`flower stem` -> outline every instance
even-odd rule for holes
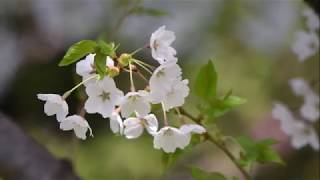
[[[129,54],[132,56],[144,49],[148,47],[148,45],[146,45],[137,49],[131,53]]]
[[[150,74],[152,75],[152,72],[146,67],[144,66],[146,65],[144,65],[138,61],[134,60],[134,64],[135,63],[141,67]]]
[[[91,76],[88,78],[84,80],[78,84],[68,91],[64,93],[62,97],[64,98],[62,99],[65,99],[75,90],[82,85],[90,80],[95,78],[99,76],[98,75],[94,75],[92,76]]]
[[[242,174],[246,180],[250,180],[252,179],[249,173],[241,166],[237,163],[237,158],[229,151],[224,143],[215,138],[211,135],[209,133],[205,133],[205,136],[207,140],[208,140],[217,146],[220,150],[224,152],[227,156],[236,166]],[[200,125],[204,125],[201,122],[203,118],[201,116],[197,117],[194,117],[194,116],[190,114],[182,108],[179,108],[181,114],[187,117],[196,123]]]
[[[133,74],[132,69],[131,62],[129,62],[129,68],[130,72],[129,70],[130,76],[130,81],[131,87],[130,88],[132,92],[135,92],[135,88],[133,80]]]
[[[164,122],[164,126],[168,126],[169,125],[168,122],[166,113],[164,104],[165,103],[161,102],[163,114]]]

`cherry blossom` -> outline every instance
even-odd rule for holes
[[[116,112],[114,111],[111,116],[110,119],[110,129],[111,129],[113,133],[119,133],[121,136],[123,133],[123,124],[121,116]]]
[[[298,60],[301,62],[302,62],[313,56],[318,50],[319,48],[319,39],[317,34],[313,32],[298,31],[296,34],[294,43],[293,43],[292,47],[292,51],[298,56]]]
[[[175,35],[174,32],[166,30],[166,26],[162,26],[154,32],[152,34],[150,40],[150,46],[152,53],[152,57],[156,60],[161,64],[168,61],[176,61],[176,56],[175,58],[176,52],[176,50],[170,46],[175,39]]]
[[[60,123],[60,129],[64,130],[65,131],[73,130],[76,136],[81,139],[84,140],[86,139],[86,133],[88,130],[89,129],[91,137],[92,135],[92,131],[87,121],[82,117],[78,115],[71,115],[73,116],[69,116],[64,120]]]
[[[181,125],[180,129],[174,127],[168,126],[166,126],[160,129],[154,136],[154,148],[157,149],[162,149],[167,153],[173,153],[178,148],[183,149],[190,143],[191,137],[191,133],[202,134],[206,132],[206,131],[202,126],[193,124],[187,124],[182,126]]]
[[[303,16],[306,18],[306,22],[307,26],[310,31],[317,31],[315,30],[319,29],[320,24],[319,19],[319,18],[315,12],[310,8],[306,8],[303,12]]]
[[[154,114],[150,114],[146,116],[144,116],[132,117],[125,120],[123,124],[124,124],[124,136],[125,134],[126,138],[131,139],[136,138],[142,135],[144,127],[145,129],[146,127],[147,132],[152,135],[153,135],[157,132],[158,128],[158,123],[157,119]]]
[[[185,100],[189,93],[188,80],[183,80],[181,81],[177,81],[173,83],[171,88],[164,96],[162,100],[162,102],[166,111],[170,110],[172,108],[181,106],[184,104]]]
[[[123,92],[116,87],[114,80],[107,76],[100,80],[95,83],[92,83],[88,84],[86,88],[86,92],[88,96],[88,99],[86,100],[84,108],[89,113],[99,113],[105,118],[110,117],[116,105],[119,105],[123,96]]]
[[[37,96],[39,100],[45,101],[44,108],[44,112],[49,116],[56,115],[58,122],[60,122],[64,120],[68,113],[68,105],[64,99],[59,95],[55,94],[38,94]]]
[[[132,114],[136,112],[137,113],[141,116],[145,116],[150,112],[151,108],[151,107],[148,101],[148,92],[143,90],[141,90],[137,92],[130,92],[126,94],[121,103],[120,106],[122,116],[127,118],[131,116]]]

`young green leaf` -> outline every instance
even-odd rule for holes
[[[273,150],[271,146],[276,143],[276,141],[272,139],[266,139],[256,142],[253,140],[247,137],[239,137],[238,136],[237,141],[241,147],[242,147],[243,151],[241,155],[241,159],[237,162],[241,165],[244,166],[250,166],[253,162],[264,163],[274,162],[275,163],[284,164],[283,160],[281,158],[275,150]]]
[[[197,95],[205,100],[209,100],[215,97],[216,96],[217,82],[217,73],[211,60],[209,60],[207,64],[202,67],[201,68],[196,78],[195,87],[195,91]]]
[[[204,171],[199,168],[195,167],[191,167],[189,168],[192,176],[194,180],[227,180],[229,179],[222,174],[217,172],[208,172]]]
[[[94,60],[95,66],[97,71],[100,76],[100,77],[104,77],[106,73],[106,57],[108,56],[99,52],[97,52],[94,58]]]
[[[113,57],[115,54],[115,44],[113,43],[109,43],[109,44],[101,40],[99,40],[97,44],[98,46],[98,51],[103,54],[106,55]]]
[[[245,99],[237,96],[232,95],[228,94],[230,95],[226,96],[222,99],[218,99],[216,98],[211,100],[205,112],[208,116],[214,118],[224,115],[225,113],[238,106],[245,103],[246,101]]]
[[[71,64],[79,60],[86,55],[95,51],[96,43],[95,41],[89,40],[82,40],[72,45],[68,50],[61,61],[60,60],[59,66],[66,66]]]

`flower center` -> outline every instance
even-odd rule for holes
[[[172,136],[173,135],[173,131],[171,129],[167,129],[164,133],[164,136]]]
[[[157,43],[156,39],[153,44],[154,49],[157,50],[158,46],[159,48],[159,43]]]
[[[164,70],[160,70],[159,72],[158,70],[158,74],[157,72],[156,77],[158,77],[158,78],[165,75],[165,74]]]
[[[128,98],[129,99],[132,101],[135,101],[140,97],[137,95],[133,95]]]
[[[101,97],[103,101],[110,100],[110,93],[108,92],[104,92],[104,90],[100,96]]]

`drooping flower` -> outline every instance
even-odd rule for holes
[[[172,84],[171,90],[166,93],[163,98],[162,101],[165,110],[168,111],[172,108],[181,106],[184,104],[185,100],[189,93],[188,80],[184,80],[180,81],[176,81],[178,82]]]
[[[144,116],[132,117],[125,120],[124,123],[124,135],[129,139],[137,138],[138,137],[142,135],[144,127],[145,129],[146,127],[147,132],[152,135],[153,135],[157,132],[158,128],[158,123],[157,119],[154,114],[150,114],[146,116]]]
[[[116,112],[114,111],[111,116],[110,119],[110,129],[111,129],[113,133],[119,133],[121,136],[123,133],[123,124],[121,116]]]
[[[176,56],[175,58],[176,52],[176,50],[170,46],[175,39],[175,35],[174,32],[166,30],[166,26],[162,26],[154,32],[152,34],[150,40],[150,46],[152,53],[152,57],[156,60],[161,64],[168,61],[176,61]]]
[[[160,129],[154,136],[154,148],[157,149],[162,149],[167,153],[173,153],[178,148],[183,149],[190,143],[191,137],[191,133],[204,134],[206,131],[202,126],[193,124],[188,124],[180,127],[180,129],[174,127],[168,126],[166,126]]]
[[[300,31],[296,33],[295,40],[292,46],[292,51],[298,56],[298,60],[301,62],[302,62],[313,56],[318,50],[319,48],[319,40],[318,35],[314,32],[310,32]]]
[[[83,80],[87,79],[88,78],[93,75],[97,74],[94,63],[94,60],[95,54],[90,54],[86,56],[85,59],[79,61],[76,65],[76,73],[81,76],[82,76]],[[107,55],[106,63],[107,67],[112,68],[114,65],[114,61],[108,56]],[[93,79],[84,84],[86,85],[90,83],[96,81]]]
[[[172,62],[168,62],[159,66],[154,72],[151,77],[149,81],[150,89],[150,96],[151,100],[155,103],[160,103],[163,98],[172,88],[172,84],[178,80],[181,80],[181,76],[182,72],[181,69],[176,63]]]
[[[320,25],[319,18],[315,12],[310,8],[306,8],[303,12],[303,16],[306,18],[306,22],[307,26],[310,31],[317,31],[315,30],[319,29]]]
[[[64,130],[65,131],[73,130],[76,136],[81,139],[84,140],[86,139],[86,133],[89,129],[90,133],[90,136],[92,136],[92,131],[87,121],[82,117],[78,115],[71,115],[73,116],[69,116],[64,120],[60,123],[60,129]]]
[[[131,92],[127,93],[121,102],[120,107],[122,116],[127,118],[131,116],[132,114],[136,112],[137,113],[141,116],[145,116],[149,113],[151,109],[150,105],[148,101],[148,94],[147,92],[143,90],[139,90],[138,92]]]
[[[44,108],[44,112],[49,116],[56,115],[58,122],[60,122],[64,120],[68,113],[68,105],[64,99],[59,95],[55,94],[38,94],[37,96],[39,100],[45,101]]]
[[[86,92],[88,96],[88,99],[86,100],[84,108],[89,113],[97,113],[101,114],[104,118],[110,117],[116,105],[119,105],[123,96],[123,92],[117,88],[113,79],[106,76],[102,80],[96,81],[98,82],[88,84],[86,88]]]
[[[291,137],[291,143],[293,147],[298,149],[309,144],[311,145],[313,149],[318,150],[319,150],[319,140],[317,134],[313,128],[312,126],[308,125],[301,120],[295,118],[292,113],[285,105],[278,103],[276,103],[273,109],[272,114],[275,119],[280,121],[280,126],[281,128],[287,135]]]

